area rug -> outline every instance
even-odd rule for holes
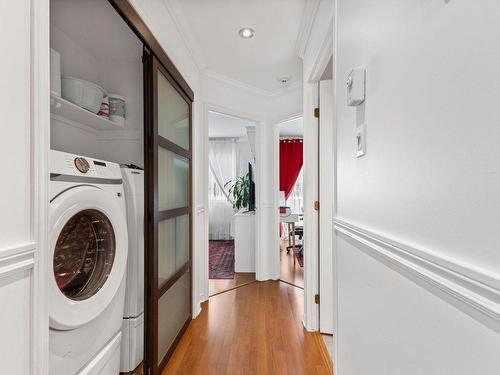
[[[300,253],[298,247],[295,251],[295,256],[301,268],[302,267],[303,269],[304,265],[303,254],[301,251]]]
[[[209,279],[234,279],[234,273],[235,275],[234,266],[235,261],[234,254],[234,241],[209,241]]]

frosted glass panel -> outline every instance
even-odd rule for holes
[[[189,197],[189,160],[161,147],[158,147],[158,203],[160,211],[184,207],[188,207]]]
[[[189,247],[190,243],[189,234],[189,215],[183,215],[177,217],[159,222],[158,227],[158,286],[160,287],[178,271],[189,259]]]
[[[189,107],[187,103],[182,97],[174,88],[162,73],[158,70],[158,131],[159,135],[165,138],[187,150],[189,149]]]
[[[158,363],[164,358],[176,337],[190,316],[190,274],[188,270],[184,275],[180,277],[177,281],[158,301]]]

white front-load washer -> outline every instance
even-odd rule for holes
[[[50,327],[49,339],[50,355],[49,362],[51,375],[115,375],[119,373],[120,361],[121,325],[123,316],[128,248],[128,239],[124,193],[120,169],[118,164],[51,150],[50,160],[49,252],[50,266],[49,289],[49,305]]]

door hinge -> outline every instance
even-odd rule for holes
[[[314,298],[315,304],[320,304],[320,296],[319,294],[315,294]]]
[[[319,211],[320,207],[320,203],[319,201],[315,201],[314,204],[314,209],[317,211]]]
[[[320,116],[320,110],[319,108],[315,108],[314,111],[314,116],[315,118],[319,118]]]

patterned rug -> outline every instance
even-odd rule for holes
[[[234,254],[234,241],[209,241],[209,279],[234,279],[234,265],[235,261]]]

